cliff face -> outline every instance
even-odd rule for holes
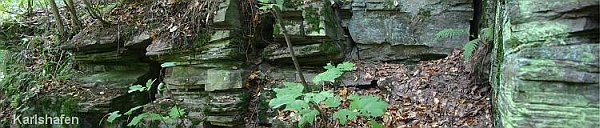
[[[598,126],[600,110],[598,105],[599,101],[599,43],[598,36],[599,0],[548,1],[518,0],[516,1],[497,1],[494,29],[495,33],[494,43],[495,47],[493,51],[495,55],[492,79],[492,85],[496,91],[495,95],[497,99],[495,103],[498,126],[511,127],[593,127]]]
[[[294,69],[279,22],[284,25],[305,76],[309,81],[322,70],[323,65],[345,61],[354,61],[364,65],[385,65],[395,70],[386,75],[380,75],[384,70],[369,71],[363,70],[346,73],[334,87],[347,87],[370,88],[389,86],[388,91],[401,98],[391,102],[398,104],[415,102],[440,102],[435,95],[439,92],[453,108],[442,110],[446,113],[454,113],[453,118],[466,116],[455,112],[454,104],[470,104],[469,110],[474,109],[473,105],[489,107],[487,96],[490,91],[487,80],[473,87],[469,94],[478,95],[473,102],[457,101],[474,98],[467,96],[455,96],[459,93],[448,89],[470,89],[468,74],[476,74],[477,79],[488,78],[493,89],[492,100],[496,127],[535,127],[570,126],[591,127],[600,125],[599,87],[599,0],[546,1],[526,0],[485,0],[481,1],[465,0],[414,0],[286,1],[281,12],[281,21],[276,21],[272,14],[258,11],[258,0],[221,0],[191,1],[168,0],[162,1],[126,1],[107,13],[116,20],[108,24],[97,21],[91,23],[60,47],[72,53],[74,74],[68,79],[74,81],[73,88],[86,90],[93,95],[79,95],[84,99],[75,101],[68,98],[46,99],[51,105],[38,110],[69,111],[84,118],[82,126],[96,126],[106,114],[115,111],[125,112],[131,108],[142,105],[144,112],[163,112],[175,105],[185,109],[187,118],[170,124],[154,124],[163,126],[180,124],[189,127],[218,126],[233,127],[243,127],[250,118],[258,118],[251,123],[287,127],[274,118],[279,112],[268,107],[268,101],[274,97],[272,89],[281,86],[282,81],[299,82],[300,78]],[[479,37],[483,41],[471,61],[474,71],[466,71],[458,52],[451,52],[462,48],[468,41]],[[150,91],[142,93],[128,93],[129,87],[137,84],[144,85],[149,80],[155,80]],[[415,118],[407,118],[401,124],[430,124],[433,119],[420,122]],[[5,59],[0,57],[0,82],[7,71]],[[459,31],[450,37],[440,37],[440,33],[447,30]],[[432,96],[419,91],[429,87],[434,88]],[[417,80],[392,78],[397,74],[403,76],[412,76]],[[438,81],[430,85],[419,83],[426,78]],[[16,50],[0,50],[0,55],[7,56]],[[487,113],[489,109],[475,109],[475,114]],[[490,30],[491,38],[484,38],[484,31]],[[488,117],[477,115],[477,119],[489,121]],[[165,90],[158,90],[159,83],[164,83]],[[452,121],[444,125],[465,125]],[[462,82],[445,82],[452,78]],[[476,126],[491,126],[483,122]],[[428,72],[438,73],[432,78]],[[414,97],[427,97],[423,101]],[[448,65],[440,70],[438,65]],[[405,64],[407,68],[393,64]],[[62,109],[60,104],[65,104],[67,108]],[[434,64],[422,62],[433,60]],[[447,88],[444,84],[457,86]],[[424,65],[428,68],[415,68]],[[101,126],[111,127],[110,123]],[[418,90],[417,94],[410,92]]]

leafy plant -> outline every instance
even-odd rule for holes
[[[466,59],[471,57],[473,52],[475,51],[480,42],[482,38],[487,39],[491,39],[493,35],[491,29],[487,28],[483,28],[482,30],[481,28],[481,33],[478,38],[470,41],[465,44],[463,48],[464,58]],[[467,35],[469,34],[467,30],[465,29],[445,29],[439,32],[435,35],[435,39],[438,40],[444,38],[450,38],[458,36]]]
[[[148,80],[145,85],[145,86],[140,85],[138,84],[139,85],[134,85],[129,87],[128,93],[136,92],[137,91],[141,92],[146,91],[150,91],[152,87],[153,83],[157,80]],[[164,83],[160,83],[159,86],[162,87],[162,84]]]
[[[341,105],[342,97],[335,95],[331,90],[324,91],[303,93],[304,87],[300,83],[284,82],[284,88],[275,88],[274,90],[276,97],[269,102],[269,106],[273,108],[278,108],[285,106],[284,111],[295,111],[300,118],[297,125],[301,127],[307,124],[312,124],[317,118],[317,116],[321,114],[320,107],[337,109]],[[386,102],[375,96],[364,96],[352,95],[347,98],[352,101],[348,109],[341,109],[333,114],[333,119],[339,120],[341,124],[345,124],[349,120],[355,119],[359,116],[368,117],[375,117],[382,116],[387,109],[388,104]],[[354,64],[349,62],[345,62],[334,66],[329,63],[324,67],[326,71],[317,75],[313,80],[313,83],[318,84],[324,84],[323,81],[333,82],[345,72],[354,70]]]
[[[143,119],[148,119],[152,121],[160,120],[166,123],[166,122],[170,122],[175,119],[183,117],[185,114],[185,109],[180,108],[175,105],[175,106],[171,107],[170,112],[169,110],[168,116],[162,116],[161,114],[149,112],[145,112],[138,115],[132,118],[130,122],[126,125],[130,127],[137,126],[142,120]],[[122,114],[118,113],[121,111],[115,111],[107,114],[108,118],[107,117],[107,122],[112,123],[117,119],[123,115],[130,116],[132,116],[135,111],[143,107],[144,106],[140,105],[129,109],[128,111]],[[129,89],[128,93],[136,92],[137,91],[141,92],[150,91],[152,88],[152,86],[156,80],[148,80],[145,85],[146,86],[138,85],[133,85],[129,87]],[[158,87],[159,93],[164,83],[159,83]]]
[[[476,49],[480,41],[480,39],[478,38],[473,40],[472,40],[466,43],[463,48],[463,55],[465,59],[468,58],[470,58],[472,54]]]
[[[117,119],[117,118],[122,116],[123,115],[119,114],[119,111],[115,111],[108,114],[109,115],[107,119],[107,121],[111,123],[116,119]]]
[[[278,10],[282,9],[284,2],[284,0],[276,0],[276,4],[271,3],[270,0],[259,0],[262,5],[259,9],[263,11],[268,11],[272,12],[277,20],[276,20],[279,25],[280,28],[281,26],[281,31],[283,34],[290,54],[298,75],[301,81],[304,86],[308,86],[308,85],[303,75],[299,64],[294,52],[293,48],[292,43],[291,43],[287,33],[287,28],[286,30],[285,25],[283,25],[281,17]]]
[[[269,106],[273,108],[278,108],[285,105],[285,110],[294,111],[298,112],[300,119],[298,123],[299,126],[302,126],[307,123],[312,124],[316,120],[316,116],[320,113],[316,108],[310,106],[317,106],[326,100],[331,103],[322,103],[329,107],[338,107],[342,101],[339,97],[335,97],[331,91],[325,91],[317,93],[312,92],[308,93],[302,93],[304,86],[298,83],[284,82],[284,88],[278,88],[274,89],[276,97],[269,102]]]
[[[312,82],[316,84],[319,84],[324,81],[333,82],[345,72],[348,71],[352,71],[355,65],[352,63],[348,62],[344,62],[344,63],[334,66],[329,63],[323,68],[327,69],[325,72],[321,73],[314,77]]]
[[[271,0],[259,0],[260,3],[264,5],[258,8],[261,10],[268,10],[273,9],[274,6],[276,6],[281,9],[282,7],[283,9],[283,5],[285,1],[283,0],[276,0],[276,2],[275,3],[271,3]]]
[[[451,38],[459,36],[468,35],[469,33],[470,32],[466,29],[444,29],[435,34],[435,40],[439,40],[445,38]]]
[[[388,104],[384,101],[382,101],[379,97],[371,96],[364,96],[352,95],[347,98],[352,101],[348,109],[343,109],[333,114],[333,118],[339,120],[341,124],[346,124],[347,120],[352,120],[358,117],[358,116],[371,117],[375,117],[382,116],[387,109]]]

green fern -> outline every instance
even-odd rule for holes
[[[470,58],[472,54],[477,47],[480,41],[480,39],[478,38],[473,40],[472,40],[466,43],[463,49],[464,54],[463,54],[465,59],[466,59]]]
[[[492,29],[488,28],[484,28],[482,29],[481,30],[480,34],[480,38],[483,37],[485,39],[492,39],[493,37],[493,33]]]
[[[470,58],[477,47],[482,38],[486,39],[490,39],[493,38],[493,33],[492,29],[487,28],[483,28],[480,32],[479,38],[470,41],[465,44],[463,50],[465,60],[466,59]],[[469,33],[467,29],[445,29],[435,34],[435,40],[438,40],[446,38],[450,38],[464,35],[468,35]]]
[[[439,31],[439,32],[435,34],[435,40],[438,40],[446,38],[451,38],[459,36],[468,35],[469,33],[467,29],[445,29],[441,31]]]

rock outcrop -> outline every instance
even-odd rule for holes
[[[473,16],[472,0],[432,1],[392,0],[356,0],[351,2],[351,9],[352,15],[347,24],[349,32],[357,46],[360,59],[365,60],[380,62],[411,63],[423,60],[439,59],[445,57],[455,48],[461,48],[469,39],[468,34],[466,34],[447,39],[435,39],[435,34],[445,29],[456,29],[468,31],[470,28],[470,21]]]
[[[599,0],[593,0],[553,1],[517,0],[516,1],[496,2],[497,8],[495,29],[494,50],[495,55],[492,82],[496,95],[495,107],[497,111],[496,116],[498,122],[497,126],[510,127],[598,127],[600,120],[599,92],[600,88],[599,77],[599,58],[600,46],[598,38]]]

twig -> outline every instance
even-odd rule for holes
[[[295,54],[292,45],[288,36],[287,35],[287,30],[283,24],[282,22],[283,22],[279,14],[278,15],[278,10],[275,8],[274,8],[270,11],[273,12],[278,21],[278,23],[280,26],[284,36],[285,40],[286,43],[292,59],[295,67],[300,78],[302,83],[305,87],[305,90],[307,90],[306,88],[308,88],[308,84],[306,82],[301,70],[297,59],[295,56]]]

